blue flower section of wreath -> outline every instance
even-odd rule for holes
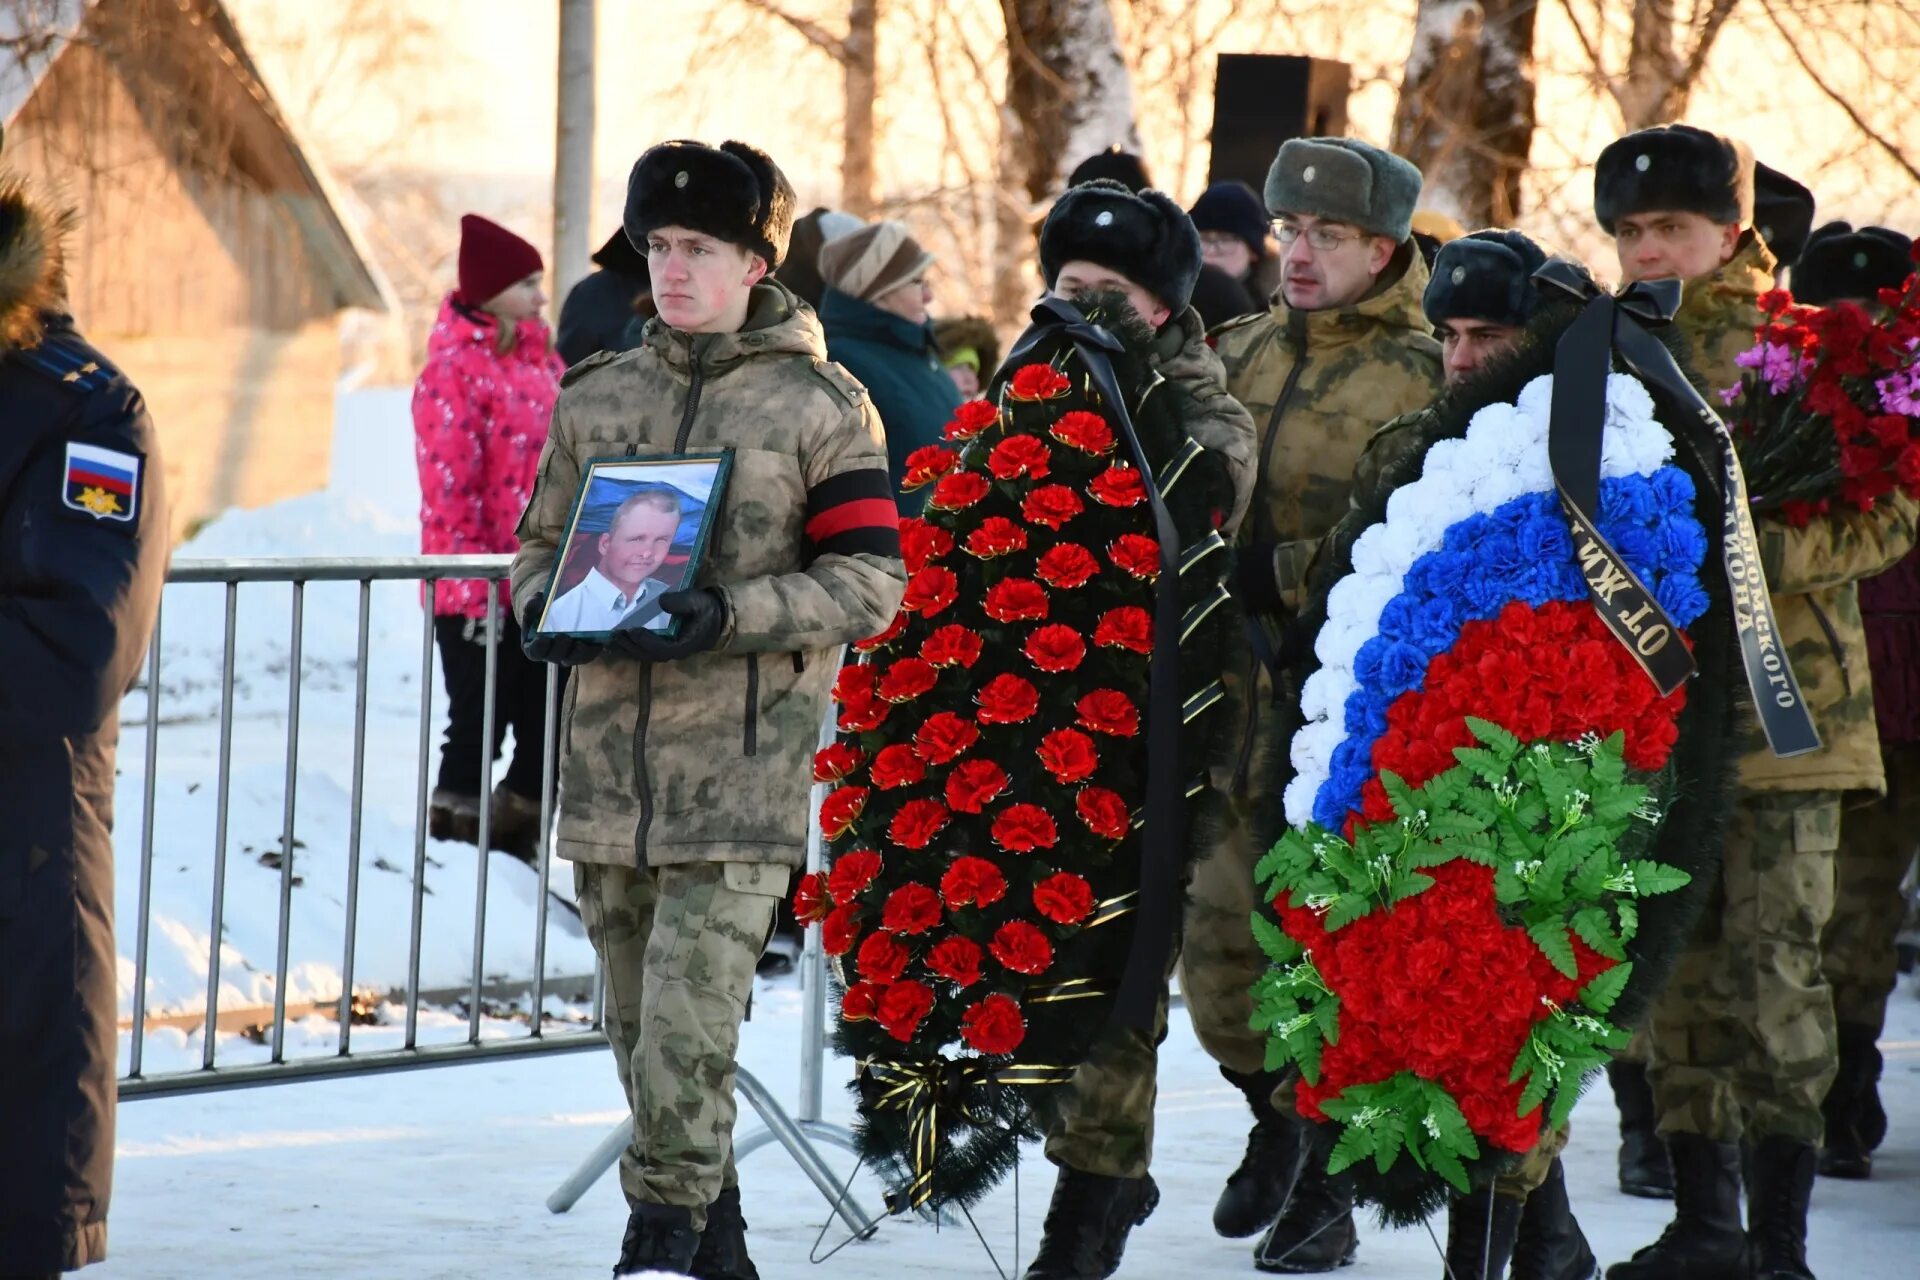
[[[1514,600],[1536,608],[1548,602],[1586,599],[1587,592],[1555,494],[1542,492],[1515,498],[1490,513],[1475,513],[1446,528],[1441,547],[1422,556],[1405,575],[1403,589],[1382,611],[1377,634],[1363,644],[1354,658],[1357,687],[1344,706],[1346,738],[1334,749],[1329,777],[1316,795],[1314,821],[1338,831],[1372,775],[1371,747],[1387,728],[1387,710],[1400,695],[1420,687],[1431,660],[1453,647],[1467,621],[1493,618]],[[1669,465],[1648,476],[1619,477],[1602,481],[1598,522],[1601,532],[1648,587],[1676,625],[1685,628],[1705,612],[1708,600],[1699,575],[1709,547],[1706,532],[1693,513],[1695,486],[1685,472]]]

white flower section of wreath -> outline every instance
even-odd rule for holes
[[[1285,817],[1291,826],[1304,827],[1311,819],[1314,801],[1330,774],[1333,753],[1345,738],[1345,705],[1357,686],[1353,665],[1360,648],[1377,634],[1382,611],[1402,590],[1405,576],[1419,558],[1441,546],[1447,529],[1472,514],[1489,514],[1515,498],[1553,488],[1546,446],[1552,393],[1551,375],[1528,382],[1515,403],[1489,405],[1473,415],[1464,438],[1438,442],[1427,451],[1421,478],[1388,496],[1385,520],[1366,529],[1351,548],[1352,571],[1330,589],[1325,622],[1314,642],[1320,666],[1305,682],[1301,699],[1305,723],[1292,740],[1290,754],[1296,773],[1284,794]],[[1673,438],[1654,416],[1653,400],[1641,382],[1618,372],[1608,376],[1601,478],[1652,474],[1674,458]]]

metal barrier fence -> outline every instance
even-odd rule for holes
[[[505,555],[372,558],[180,560],[172,564],[168,584],[223,584],[225,596],[206,986],[200,1069],[151,1074],[144,1070],[157,767],[162,704],[165,611],[156,622],[147,662],[147,710],[129,1067],[119,1086],[121,1098],[139,1098],[346,1074],[409,1069],[446,1063],[601,1048],[603,997],[597,971],[593,985],[592,1026],[586,1030],[547,1035],[542,1026],[551,860],[545,835],[551,828],[554,791],[553,754],[544,753],[540,814],[541,847],[527,1035],[481,1040],[489,856],[477,857],[467,1036],[463,1044],[423,1045],[418,1042],[423,911],[426,878],[435,642],[432,609],[422,608],[416,804],[403,1045],[400,1049],[356,1053],[352,1046],[355,961],[358,936],[363,806],[367,756],[369,639],[375,581],[486,580],[489,611],[498,603],[499,583],[511,559]],[[277,940],[268,1062],[221,1066],[217,1057],[233,752],[235,664],[240,588],[243,584],[290,584],[292,594]],[[287,1058],[285,1041],[298,804],[305,588],[316,581],[358,583],[353,735],[337,1052],[327,1057]],[[497,682],[487,680],[483,699],[481,778],[492,778]],[[549,669],[546,702],[546,740],[556,732],[558,671]],[[489,847],[491,814],[482,797],[477,846]],[[490,626],[485,639],[488,670],[494,670],[500,635]]]

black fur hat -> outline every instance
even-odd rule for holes
[[[744,143],[729,141],[716,148],[694,141],[673,141],[652,147],[641,156],[631,171],[623,220],[625,233],[635,246],[644,245],[649,234],[662,226],[679,226],[739,245],[765,258],[770,268],[778,266],[786,251],[794,217],[795,194],[784,174],[765,153]]]
[[[1517,327],[1529,324],[1541,298],[1530,277],[1547,261],[1545,252],[1527,236],[1515,230],[1483,230],[1441,246],[1432,265],[1432,275],[1423,298],[1423,309],[1431,325],[1458,318],[1473,319]]]
[[[1067,184],[1069,189],[1100,179],[1117,182],[1129,190],[1137,193],[1153,185],[1141,158],[1116,144],[1081,161],[1070,174]]]
[[[1909,237],[1885,227],[1867,226],[1856,229],[1844,221],[1833,221],[1813,232],[1792,274],[1791,287],[1796,301],[1813,305],[1827,305],[1839,299],[1874,299],[1880,289],[1900,287],[1914,270]]]
[[[1694,212],[1721,224],[1748,225],[1752,219],[1754,200],[1754,165],[1749,149],[1742,143],[1682,123],[1643,129],[1610,143],[1601,153],[1595,167],[1595,218],[1610,236],[1621,217],[1664,211]]]
[[[1753,221],[1756,232],[1780,265],[1790,267],[1796,263],[1806,247],[1815,214],[1815,198],[1807,188],[1787,175],[1756,161],[1754,167],[1754,196]]]
[[[1053,205],[1040,231],[1040,259],[1045,284],[1051,290],[1064,263],[1083,260],[1110,268],[1151,293],[1177,315],[1188,309],[1202,262],[1199,235],[1187,213],[1166,194],[1150,189],[1135,194],[1119,183],[1102,179],[1071,188]]]

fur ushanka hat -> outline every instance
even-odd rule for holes
[[[649,234],[663,226],[677,226],[741,246],[765,258],[770,268],[777,267],[786,253],[794,217],[795,194],[784,174],[765,153],[744,143],[729,141],[716,148],[694,141],[673,141],[652,147],[637,160],[630,175],[622,226],[635,246],[644,246]]]
[[[1040,261],[1046,286],[1052,290],[1062,267],[1069,261],[1085,261],[1110,268],[1151,293],[1177,316],[1188,308],[1202,262],[1199,235],[1187,213],[1164,193],[1149,189],[1136,194],[1117,182],[1101,179],[1068,189],[1052,207],[1040,231]]]
[[[1480,320],[1520,328],[1530,323],[1541,298],[1531,276],[1547,261],[1544,251],[1530,238],[1515,230],[1487,230],[1445,243],[1437,252],[1422,308],[1433,326],[1457,318]]]
[[[1293,138],[1282,144],[1265,182],[1264,197],[1268,210],[1276,216],[1288,214],[1313,216],[1351,225],[1402,243],[1411,236],[1411,223],[1424,181],[1419,168],[1403,158],[1358,140],[1337,137]]]
[[[1909,237],[1884,227],[1864,226],[1857,229],[1844,221],[1833,221],[1813,232],[1790,278],[1795,301],[1824,307],[1839,299],[1874,299],[1881,288],[1898,288],[1914,270]]]
[[[1653,212],[1692,212],[1724,225],[1747,225],[1752,221],[1754,202],[1754,162],[1746,145],[1683,123],[1643,129],[1610,143],[1600,154],[1595,169],[1595,218],[1610,236],[1619,218]]]

